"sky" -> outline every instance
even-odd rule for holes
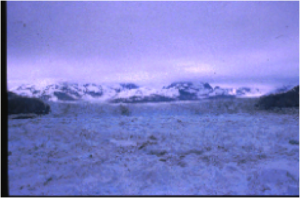
[[[299,1],[267,2],[258,1],[212,2],[197,1],[187,2],[153,2],[139,1],[121,2],[109,2],[93,1],[91,2],[7,2],[7,73],[8,83],[39,82],[49,82],[54,80],[80,82],[108,83],[113,82],[131,82],[139,84],[166,84],[176,81],[196,81],[229,84],[277,83],[282,84],[299,83]]]

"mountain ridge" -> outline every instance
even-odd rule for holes
[[[105,101],[115,103],[123,102],[126,103],[153,102],[179,101],[194,100],[199,100],[204,98],[237,97],[261,96],[260,90],[256,88],[243,87],[237,88],[222,88],[219,86],[212,87],[209,83],[198,82],[181,81],[177,82],[174,82],[159,89],[156,89],[143,86],[139,86],[133,83],[121,83],[113,86],[90,83],[70,83],[66,82],[60,83],[53,83],[43,87],[32,84],[24,84],[14,89],[8,90],[22,96],[39,98],[44,100],[57,101],[67,101],[94,100]]]

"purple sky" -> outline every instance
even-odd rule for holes
[[[102,82],[135,82],[139,84],[153,83],[167,83],[180,80],[192,80],[212,82],[241,83],[262,82],[297,83],[299,79],[299,2],[204,2],[196,1],[194,2],[7,2],[8,79],[8,83],[26,81],[31,82],[43,79],[55,79],[67,81]]]

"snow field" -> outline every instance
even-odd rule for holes
[[[195,102],[166,103],[152,104],[123,104],[129,111],[129,116],[122,115],[119,104],[91,103],[50,103],[52,111],[49,115],[33,119],[15,120],[9,120],[8,134],[9,138],[9,186],[11,195],[291,195],[299,194],[299,145],[289,144],[290,139],[299,141],[299,113],[279,113],[259,111],[255,111],[251,105],[254,101],[245,99],[237,100],[206,100]]]

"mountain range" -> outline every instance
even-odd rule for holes
[[[56,83],[41,87],[36,85],[28,84],[24,84],[13,89],[9,90],[19,95],[38,98],[51,101],[67,101],[90,100],[94,100],[105,101],[115,103],[121,102],[126,103],[151,102],[179,101],[182,100],[197,100],[205,98],[218,98],[250,97],[254,97],[261,96],[262,94],[259,89],[246,87],[234,88],[222,88],[219,86],[212,87],[210,84],[201,82],[197,83],[189,82],[175,82],[161,88],[157,89],[145,87],[141,87],[132,83],[123,83],[111,86],[92,83],[81,84],[79,83],[69,83],[66,82],[62,83]]]

